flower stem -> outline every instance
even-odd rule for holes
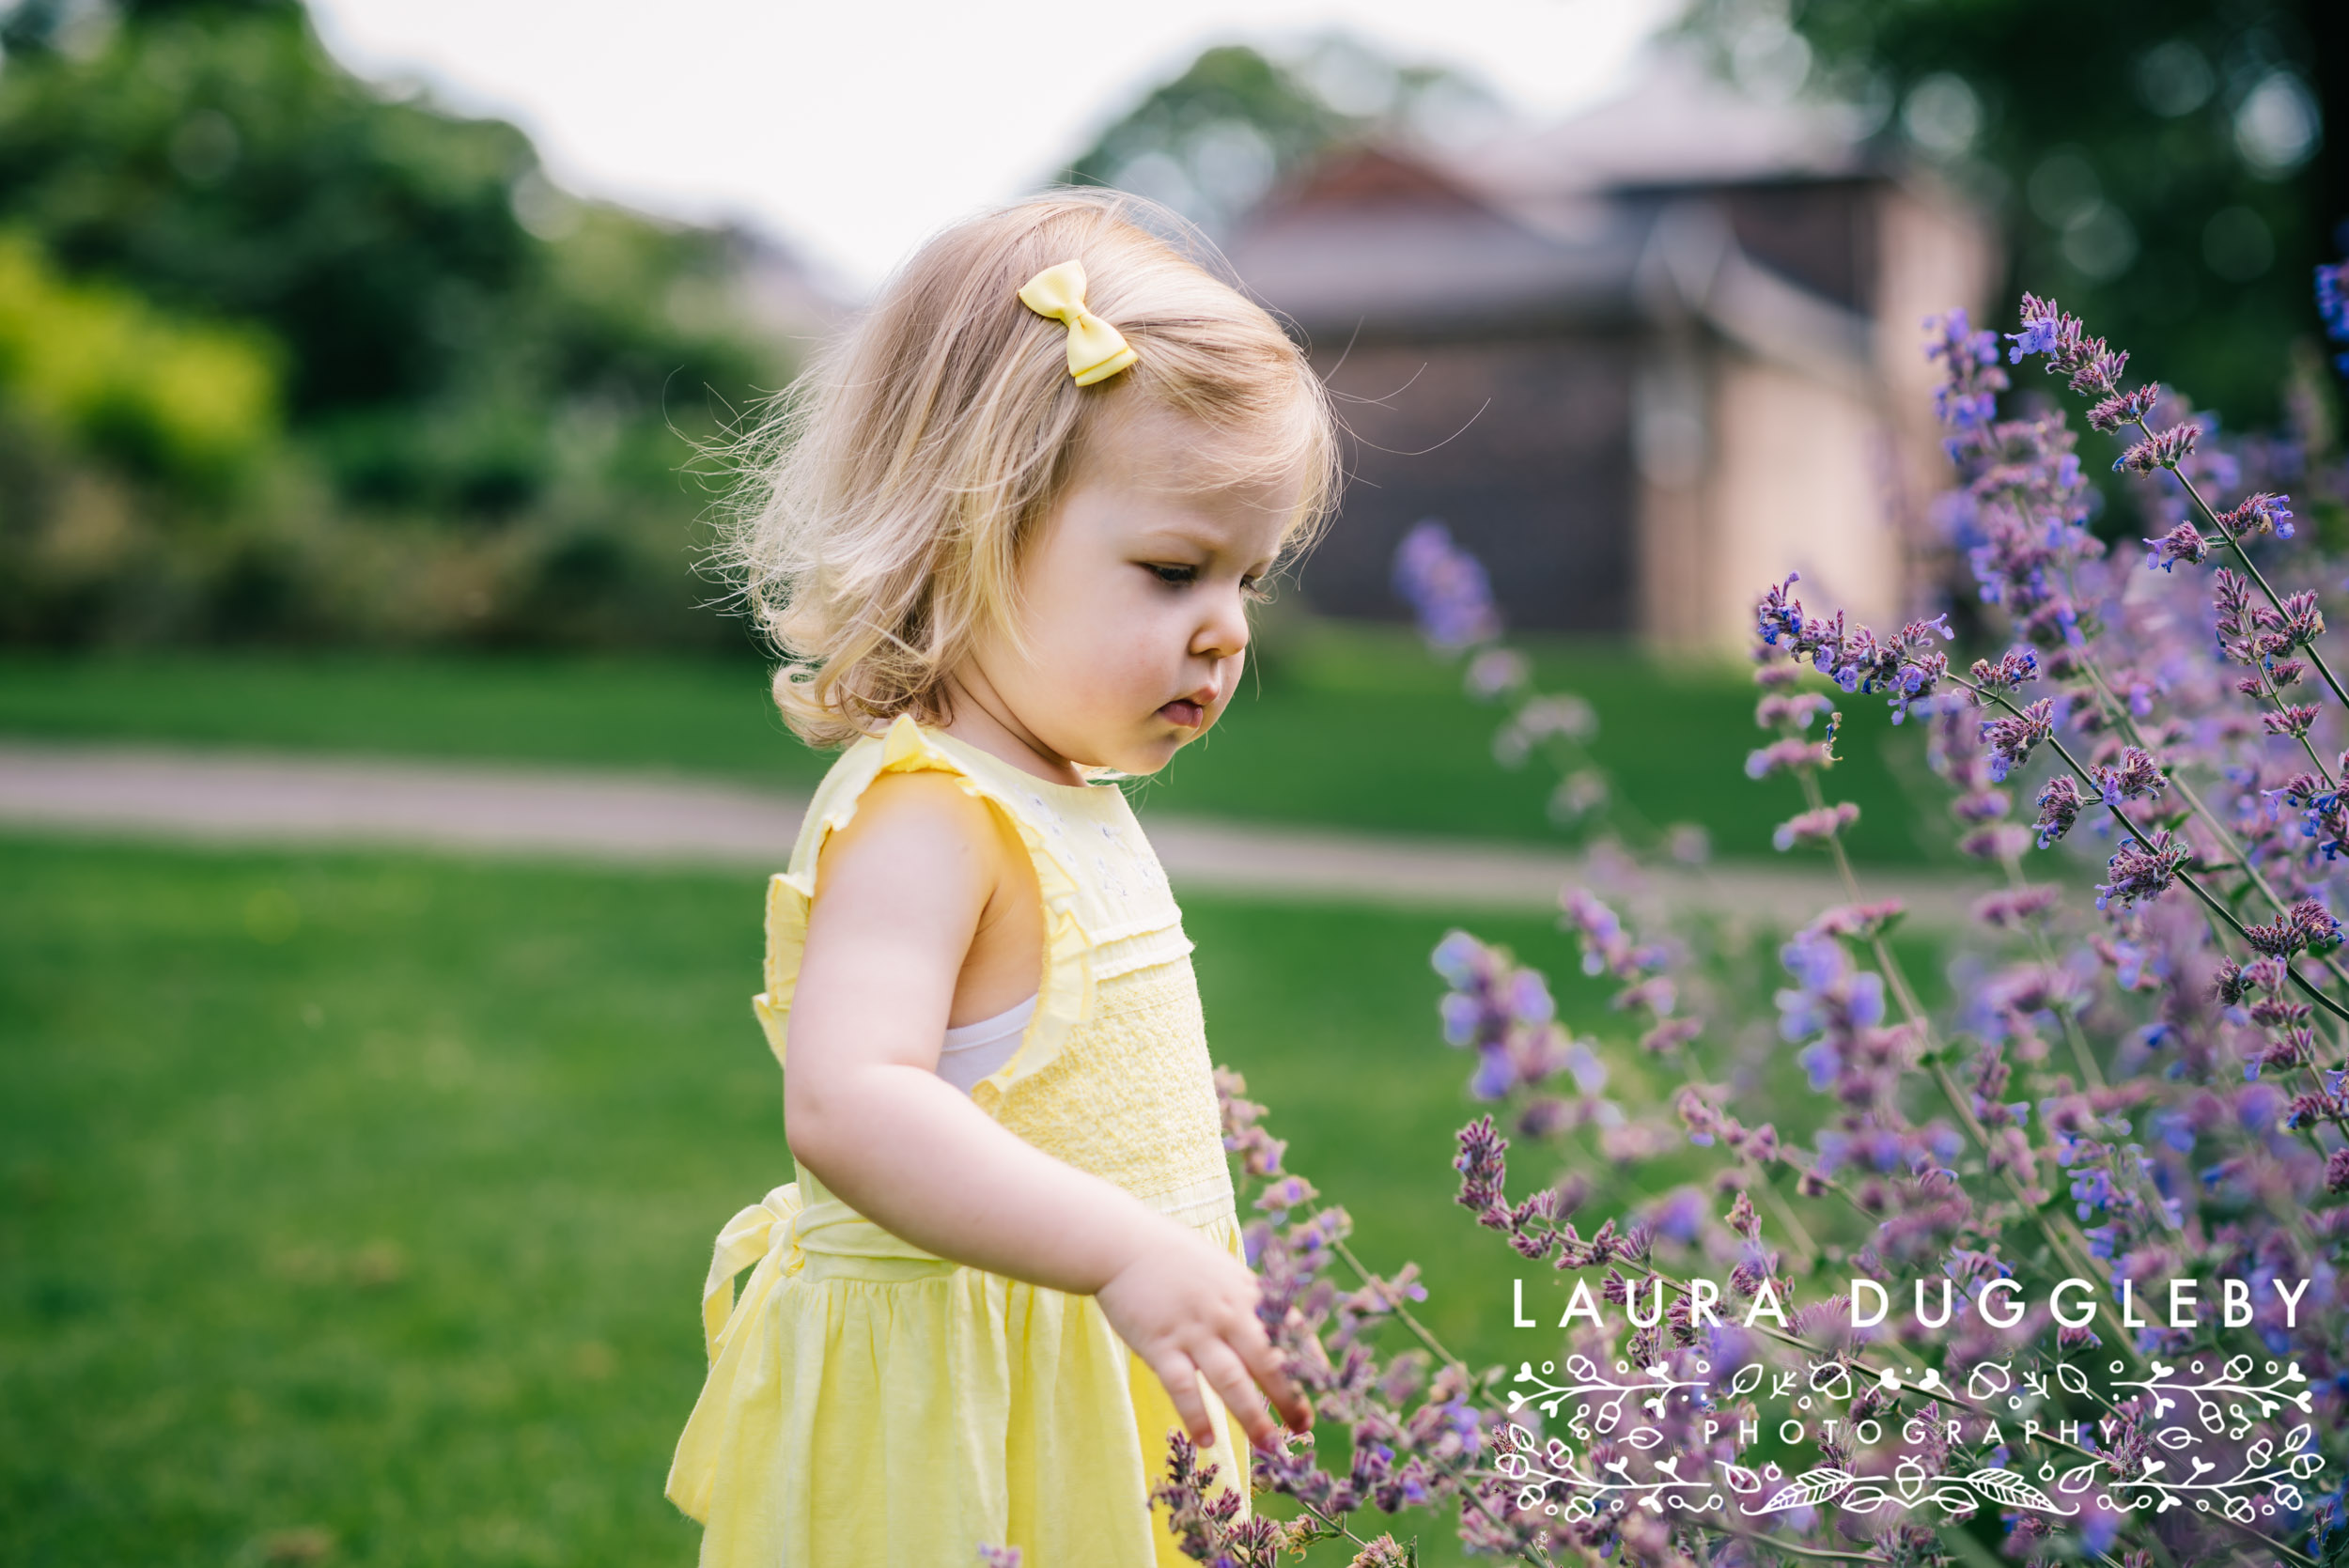
[[[1392,1307],[1395,1315],[1410,1328],[1414,1334],[1433,1355],[1466,1377],[1472,1376],[1466,1362],[1441,1343],[1399,1300]],[[1332,1243],[1333,1250],[1356,1273],[1365,1285],[1375,1277],[1365,1267],[1341,1237]]]
[[[1917,1031],[1930,1063],[1930,1074],[1947,1102],[1987,1163],[1993,1157],[1988,1134],[1934,1046],[1931,1021],[1882,934],[1870,937],[1871,951],[1911,1027]],[[2053,1253],[2069,1266],[2092,1279],[2096,1274],[2081,1238],[2059,1234],[2069,1229],[2059,1220],[2052,1223],[2010,1170],[2000,1167],[1998,1173],[2017,1203],[2028,1213]],[[1842,880],[1855,903],[1861,899],[1858,881],[1839,832],[1827,839]],[[2111,1303],[2100,1301],[2099,1308],[2119,1340],[2136,1355]],[[1813,810],[1821,808],[1822,795],[1813,770],[1805,768],[1799,775]]]
[[[2259,586],[2273,609],[2282,614],[2282,601],[2253,561],[2235,534],[2223,523],[2188,477],[2172,465],[2168,469],[2176,478],[2191,501],[2217,534],[2225,540],[2252,581]],[[2311,661],[2336,698],[2345,708],[2349,708],[2349,692],[2312,644],[2306,645]],[[2134,422],[2149,441],[2155,435],[2141,415]]]
[[[2096,1090],[2107,1088],[2105,1078],[2078,1024],[2073,1006],[2067,999],[2053,1004],[2068,1044],[2086,1082]],[[2030,924],[2030,936],[2033,948],[2041,962],[2051,973],[2058,970],[2058,962],[2043,926],[2034,921]],[[2017,858],[2010,854],[2000,857],[2011,888],[2018,892],[2028,886]]]
[[[2255,953],[2259,951],[2240,919],[2190,874],[2181,868],[2176,879],[2187,888]],[[2320,988],[2285,959],[2285,974],[2314,1002],[2343,1020],[2349,1020],[2349,1011]],[[2099,788],[2091,773],[2060,740],[2050,735],[2047,743],[2079,780],[2093,789]],[[2153,853],[2155,848],[2149,837],[2120,808],[2107,804],[2108,814],[2142,847]],[[1952,682],[2020,717],[2023,711],[2002,694],[1952,675]]]
[[[1852,1552],[1799,1545],[1769,1536],[1723,1524],[1714,1527],[1723,1533],[1744,1540],[1768,1550],[1807,1559],[1874,1562],[1887,1560],[1878,1554],[1871,1552]]]

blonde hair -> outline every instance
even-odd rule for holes
[[[809,365],[742,448],[746,472],[723,554],[750,614],[784,660],[773,695],[790,727],[811,745],[838,746],[905,712],[937,722],[950,717],[946,678],[988,627],[1018,639],[1017,569],[1023,550],[1075,472],[1085,442],[1112,408],[1145,398],[1199,420],[1250,455],[1222,466],[1218,479],[1302,472],[1301,500],[1283,539],[1287,560],[1325,523],[1337,490],[1336,443],[1327,395],[1301,352],[1268,313],[1143,225],[1146,219],[1206,249],[1174,216],[1121,192],[1066,188],[1007,205],[939,233],[898,270],[851,330]],[[1076,385],[1067,368],[1066,327],[1022,304],[1016,292],[1040,270],[1074,258],[1084,265],[1088,308],[1116,327],[1139,355],[1131,367],[1088,388]]]

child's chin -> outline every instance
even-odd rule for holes
[[[1164,768],[1175,753],[1196,737],[1197,731],[1185,730],[1171,736],[1157,737],[1131,746],[1125,759],[1112,765],[1120,771],[1136,776],[1153,774]]]

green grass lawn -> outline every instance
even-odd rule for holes
[[[323,750],[670,770],[803,788],[819,777],[827,758],[800,747],[774,714],[755,663],[657,659],[163,653],[75,659],[0,658],[0,735]],[[1489,743],[1500,715],[1461,694],[1456,668],[1437,662],[1405,629],[1311,623],[1282,628],[1219,727],[1136,793],[1140,807],[1283,824],[1566,844],[1544,810],[1554,778],[1538,764],[1512,772],[1494,763]],[[1651,823],[1701,822],[1722,856],[1768,858],[1770,828],[1801,806],[1791,782],[1750,783],[1743,774],[1754,691],[1735,666],[1671,667],[1614,646],[1531,642],[1545,689],[1578,691],[1596,706],[1601,729],[1591,749],[1623,798]],[[1861,860],[1912,865],[1947,853],[1941,789],[1924,774],[1918,731],[1890,727],[1879,700],[1852,699],[1837,791],[1863,808],[1850,843]]]
[[[385,857],[237,854],[0,839],[0,1558],[28,1564],[689,1562],[696,1536],[660,1496],[669,1453],[703,1372],[694,1299],[717,1226],[788,1174],[777,1073],[751,1017],[761,892],[755,877],[636,874]],[[1507,1312],[1512,1256],[1452,1203],[1452,1130],[1469,1116],[1465,1058],[1438,1044],[1427,951],[1446,925],[1436,916],[1194,901],[1187,910],[1219,1061],[1243,1070],[1299,1169],[1350,1209],[1373,1266],[1423,1264],[1430,1324],[1479,1364],[1528,1353]],[[1552,966],[1572,1017],[1595,1026],[1607,1017],[1548,922],[1482,920],[1478,928]]]

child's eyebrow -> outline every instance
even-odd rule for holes
[[[1209,554],[1227,553],[1229,544],[1217,531],[1195,524],[1168,520],[1146,522],[1138,530],[1140,543],[1145,548],[1172,543],[1188,545]]]

